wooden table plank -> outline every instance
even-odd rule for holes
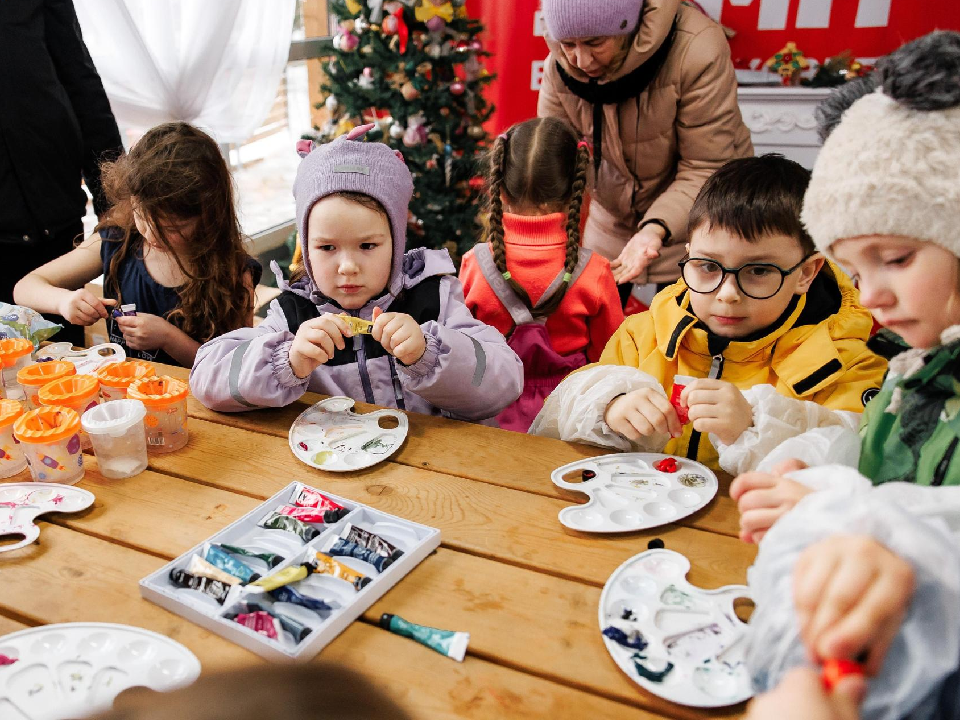
[[[126,623],[165,634],[188,647],[200,659],[205,672],[261,661],[255,655],[139,597],[136,581],[156,569],[162,561],[154,557],[57,526],[45,527],[39,542],[10,554],[3,567],[4,583],[0,592],[0,613],[13,613],[39,623],[84,621]],[[321,653],[321,659],[355,669],[370,676],[415,717],[434,718],[539,718],[550,716],[605,718],[636,717],[651,720],[657,716],[592,694],[469,655],[462,665],[363,622],[353,624]]]
[[[560,490],[550,481],[550,473],[559,466],[585,458],[606,454],[611,451],[582,444],[570,443],[417,413],[407,413],[410,424],[408,438],[391,462],[453,475],[564,500],[571,504],[585,501],[585,495]],[[326,396],[308,393],[302,399],[285,408],[267,409],[241,413],[216,413],[191,396],[188,402],[189,416],[223,425],[272,435],[286,439],[291,425],[299,414]],[[683,525],[737,537],[739,532],[739,513],[729,495],[730,477],[720,472],[720,489],[713,501],[703,510],[681,521]],[[163,372],[186,379],[190,372],[183,368],[161,366]],[[356,403],[357,411],[367,412],[381,408],[364,403]]]

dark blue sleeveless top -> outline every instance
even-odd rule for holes
[[[136,247],[118,269],[118,283],[123,304],[136,304],[136,311],[165,318],[180,304],[177,289],[161,285],[150,275],[144,263],[142,237],[134,230],[131,235],[131,241],[136,242]],[[129,358],[137,358],[176,366],[181,364],[162,350],[145,351],[131,349],[126,343],[122,334],[113,317],[106,320],[109,336],[109,341],[121,345]],[[113,258],[122,245],[123,231],[118,227],[100,229],[103,272],[106,277]],[[253,285],[258,285],[262,274],[262,265],[251,256],[246,264],[253,274]],[[108,290],[105,281],[104,288],[105,297],[116,299]]]

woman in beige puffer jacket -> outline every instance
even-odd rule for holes
[[[704,181],[727,160],[753,155],[751,139],[738,108],[736,80],[727,41],[722,28],[698,10],[677,0],[542,0],[551,53],[546,60],[537,114],[564,118],[594,144],[594,172],[593,200],[584,234],[584,245],[610,259],[618,283],[669,283],[679,278],[678,262],[684,253],[688,212]]]

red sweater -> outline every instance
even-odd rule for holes
[[[617,289],[608,261],[595,252],[580,277],[567,291],[559,307],[546,321],[546,328],[554,348],[562,356],[579,351],[585,352],[590,362],[597,362],[608,340],[624,320]],[[542,216],[523,216],[504,213],[503,217],[507,267],[513,277],[527,292],[534,305],[563,268],[567,239],[565,214],[559,213]],[[474,250],[469,250],[463,258],[460,274],[467,306],[476,318],[506,334],[514,327],[511,317],[485,280],[474,255]]]

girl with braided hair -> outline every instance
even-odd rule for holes
[[[497,417],[501,427],[525,432],[545,399],[568,373],[598,359],[607,341],[624,319],[608,260],[580,247],[580,214],[590,157],[589,150],[569,124],[555,118],[538,118],[518,124],[496,140],[490,157],[489,176],[490,224],[487,241],[465,254],[460,275],[468,307],[477,319],[500,330],[524,363],[524,391],[520,398]]]

